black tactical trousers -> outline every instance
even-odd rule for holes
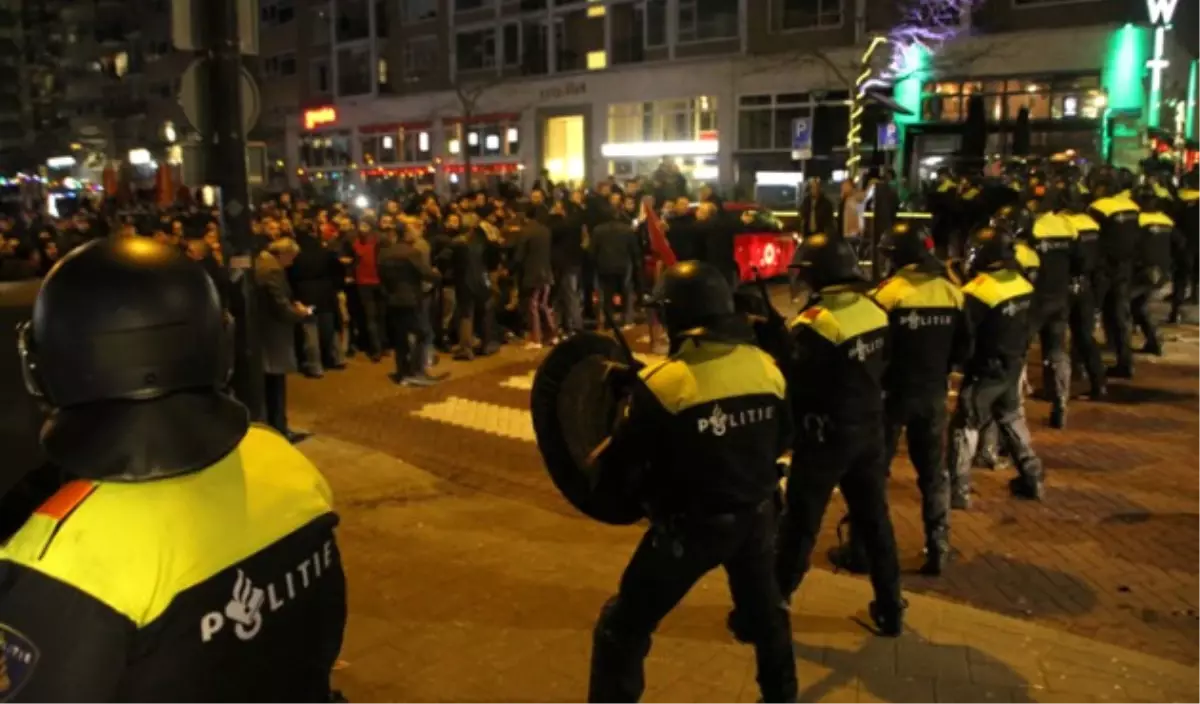
[[[811,565],[811,557],[825,512],[835,487],[839,487],[849,510],[852,532],[862,540],[876,602],[884,609],[897,608],[901,602],[897,548],[887,500],[887,470],[882,423],[876,422],[853,427],[844,427],[836,432],[810,434],[799,442],[793,452],[792,467],[787,486],[787,507],[780,530],[776,570],[782,594],[788,599],[799,586]]]
[[[1146,350],[1153,352],[1161,352],[1161,347],[1159,340],[1157,326],[1150,317],[1148,306],[1151,297],[1157,289],[1150,286],[1138,286],[1133,289],[1130,301],[1130,308],[1132,325],[1141,331],[1146,342]]]
[[[1042,477],[1042,467],[1032,448],[1031,437],[1023,415],[1019,387],[1020,367],[1005,374],[978,377],[969,375],[964,378],[950,427],[949,467],[951,476],[951,494],[959,506],[968,503],[972,462],[978,447],[981,429],[990,421],[995,423],[1000,439],[1016,466],[1024,489],[1029,490],[1039,487]]]
[[[1131,267],[1128,262],[1116,263],[1110,262],[1096,275],[1096,294],[1102,310],[1102,321],[1108,346],[1114,350],[1116,357],[1116,367],[1123,369],[1132,369],[1132,327],[1130,305],[1130,289]]]
[[[1031,333],[1037,335],[1040,343],[1042,360],[1042,390],[1056,405],[1065,406],[1070,393],[1071,379],[1071,365],[1067,345],[1067,335],[1069,324],[1069,300],[1065,298],[1035,298],[1031,316]]]
[[[773,548],[778,512],[773,498],[753,510],[711,518],[652,523],[622,576],[618,594],[607,602],[595,627],[588,698],[592,702],[637,702],[644,690],[644,660],[650,649],[652,635],[660,622],[705,574],[721,565],[726,570],[734,606],[755,646],[759,685],[764,702],[795,701],[798,691],[789,613],[775,578]]]
[[[944,548],[949,540],[950,483],[943,450],[943,438],[946,422],[945,392],[917,397],[889,400],[885,430],[885,455],[889,463],[895,456],[901,430],[905,432],[909,457],[917,473],[917,483],[921,496],[922,517],[927,550],[932,551]]]
[[[1197,279],[1197,272],[1200,267],[1196,249],[1190,246],[1174,253],[1172,257],[1172,287],[1171,308],[1173,313],[1177,314],[1180,308],[1188,299],[1189,287],[1191,291],[1191,300],[1195,300],[1198,292]],[[1191,237],[1195,237],[1197,233],[1186,233]]]
[[[1099,346],[1094,336],[1096,304],[1091,280],[1087,277],[1081,277],[1070,299],[1069,322],[1071,337],[1073,366],[1085,369],[1093,393],[1105,384],[1105,371],[1101,357]]]

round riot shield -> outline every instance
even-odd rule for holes
[[[596,461],[589,461],[590,456],[610,435],[625,397],[618,388],[607,380],[611,365],[627,363],[619,343],[611,337],[597,333],[583,333],[559,344],[545,357],[535,374],[531,397],[531,413],[538,446],[552,481],[568,502],[589,517],[608,524],[625,525],[638,521],[645,515],[631,478],[637,468],[606,463],[602,455]]]

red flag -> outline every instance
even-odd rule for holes
[[[678,261],[666,237],[664,225],[661,219],[653,209],[653,196],[646,196],[642,201],[642,216],[646,222],[652,254],[667,267],[672,266]]]

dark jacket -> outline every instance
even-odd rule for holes
[[[552,243],[551,259],[553,268],[558,271],[581,266],[583,258],[583,247],[582,232],[583,224],[582,211],[564,215],[551,215],[549,223]]]
[[[601,275],[621,275],[632,271],[636,263],[640,262],[641,257],[637,234],[627,222],[611,220],[598,225],[591,232],[589,248],[594,260],[597,273]]]
[[[288,272],[288,277],[297,300],[314,307],[318,312],[331,313],[337,309],[336,292],[339,284],[338,277],[340,263],[336,261],[336,254],[325,247],[316,236],[300,235],[297,239],[300,250]]]
[[[381,283],[389,307],[417,307],[421,300],[423,282],[437,282],[441,276],[430,265],[426,255],[411,243],[402,240],[384,246],[379,253],[378,267]]]
[[[801,235],[806,236],[814,234],[832,232],[835,225],[834,207],[831,201],[822,194],[814,197],[810,194],[806,194],[799,205],[798,228]]]
[[[554,282],[551,264],[552,234],[550,230],[540,222],[531,219],[521,228],[522,232],[515,249],[513,270],[518,274],[521,289],[528,290],[548,286]]]
[[[295,352],[295,325],[305,317],[291,307],[295,299],[285,271],[275,256],[264,250],[255,259],[255,281],[258,293],[258,306],[263,356],[264,372],[268,374],[285,374],[296,371],[297,363]]]
[[[492,246],[481,229],[475,228],[456,237],[451,245],[452,276],[456,293],[460,298],[468,296],[487,296],[489,288],[487,259]]]

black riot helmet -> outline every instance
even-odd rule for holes
[[[968,259],[968,271],[974,274],[985,271],[1005,268],[1015,265],[1016,260],[1015,245],[1015,238],[1012,232],[992,226],[988,226],[978,229],[971,237]]]
[[[1030,234],[1032,230],[1032,217],[1027,209],[1017,205],[1005,205],[995,212],[990,222],[991,227],[1012,237],[1020,237]]]
[[[859,267],[857,254],[851,245],[843,238],[817,234],[807,237],[802,241],[795,266],[799,269],[800,277],[815,291],[834,285],[866,282],[866,279]]]
[[[732,290],[728,281],[716,267],[705,262],[690,260],[677,263],[665,271],[651,300],[661,311],[663,322],[672,341],[687,337],[740,341],[742,334],[730,335],[736,315]]]
[[[936,262],[931,250],[931,236],[927,228],[922,225],[901,221],[896,223],[884,237],[880,244],[881,248],[887,255],[893,268],[897,269],[914,264],[919,264]]]
[[[54,410],[41,435],[49,457],[77,475],[92,477],[121,476],[129,481],[199,468],[179,466],[193,461],[174,456],[204,446],[214,455],[213,443],[219,434],[222,445],[240,439],[248,424],[246,409],[223,393],[232,369],[232,325],[222,311],[214,284],[202,267],[173,247],[140,237],[95,240],[69,253],[50,271],[34,304],[32,320],[20,329],[18,343],[27,390]],[[187,440],[172,440],[181,446],[152,459],[141,444],[166,444],[172,432],[183,433]]]

